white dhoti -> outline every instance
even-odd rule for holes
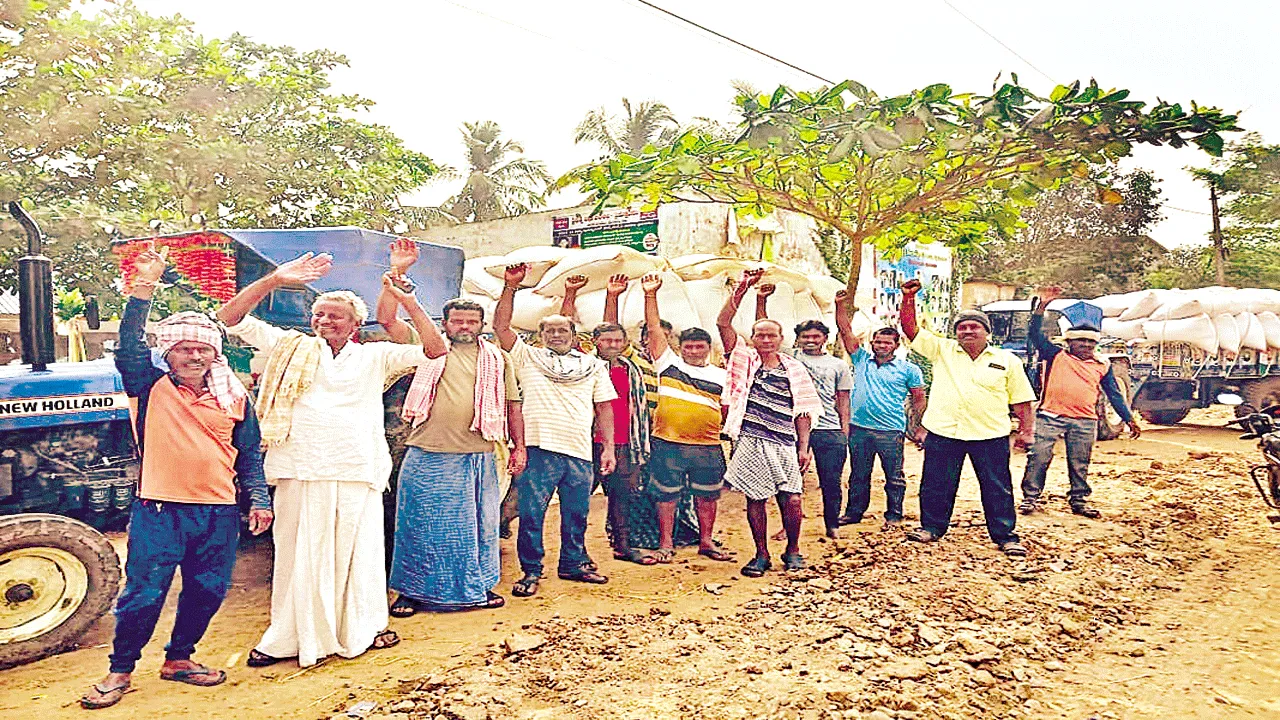
[[[299,665],[305,667],[333,654],[348,658],[359,656],[371,647],[377,634],[388,627],[382,492],[363,482],[280,479],[276,481],[274,537],[275,552],[272,595],[271,622],[256,650],[269,656],[283,658],[297,656]]]

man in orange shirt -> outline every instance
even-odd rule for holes
[[[1023,499],[1018,511],[1025,516],[1041,508],[1041,497],[1057,439],[1065,440],[1070,485],[1069,502],[1073,514],[1097,519],[1102,514],[1086,501],[1092,490],[1086,480],[1092,449],[1097,433],[1097,404],[1100,392],[1105,392],[1110,402],[1130,430],[1131,437],[1138,438],[1140,432],[1111,369],[1111,364],[1094,354],[1101,333],[1095,327],[1075,326],[1066,333],[1066,350],[1050,342],[1042,328],[1046,306],[1060,295],[1058,288],[1048,288],[1040,291],[1040,304],[1035,308],[1028,329],[1028,349],[1037,352],[1046,365],[1042,397],[1037,413],[1035,438],[1028,450],[1028,458],[1022,486]]]
[[[159,677],[200,687],[224,683],[227,673],[192,662],[191,656],[230,587],[240,532],[239,492],[247,494],[250,501],[249,528],[256,535],[269,528],[274,517],[264,475],[258,424],[246,390],[234,375],[221,352],[222,332],[210,318],[194,312],[177,313],[159,324],[156,334],[167,368],[157,367],[143,338],[152,294],[165,268],[165,256],[148,249],[138,260],[137,273],[122,320],[116,362],[128,394],[138,399],[137,438],[142,461],[140,484],[129,522],[125,588],[117,602],[114,645],[108,675],[80,699],[86,710],[116,705],[130,687],[132,672],[155,628],[176,569],[181,567],[183,580],[174,627]]]

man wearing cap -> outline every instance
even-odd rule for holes
[[[1043,331],[1044,314],[1048,304],[1060,295],[1059,288],[1047,288],[1039,291],[1040,303],[1034,309],[1028,328],[1028,350],[1034,350],[1045,363],[1042,401],[1037,412],[1035,438],[1028,451],[1028,459],[1022,485],[1023,499],[1018,511],[1026,516],[1042,509],[1041,496],[1045,486],[1047,471],[1052,461],[1055,443],[1061,438],[1065,442],[1070,483],[1069,504],[1073,514],[1097,519],[1102,514],[1086,501],[1092,490],[1086,480],[1093,445],[1097,434],[1097,404],[1100,391],[1105,393],[1109,401],[1129,429],[1131,437],[1138,438],[1141,432],[1134,419],[1109,363],[1095,355],[1095,349],[1102,333],[1096,328],[1081,324],[1070,328],[1065,335],[1066,351],[1050,341]]]
[[[1019,422],[1016,441],[1024,447],[1034,441],[1033,392],[1020,359],[1009,351],[989,345],[990,319],[977,309],[958,312],[953,325],[956,340],[944,338],[917,326],[915,297],[921,286],[916,279],[902,284],[901,326],[913,349],[932,362],[933,379],[922,424],[928,432],[924,442],[924,461],[920,491],[921,527],[908,534],[910,541],[935,542],[948,531],[965,458],[969,458],[978,480],[989,537],[1001,551],[1010,556],[1026,556],[1026,550],[1015,533],[1016,515],[1010,468],[1009,436],[1013,428],[1008,414],[1011,406]]]
[[[240,532],[239,492],[250,499],[249,528],[256,535],[270,527],[273,516],[264,474],[258,423],[247,392],[222,356],[222,332],[212,320],[196,312],[177,313],[156,327],[157,342],[168,368],[156,367],[143,337],[153,291],[165,268],[165,256],[149,249],[139,256],[131,292],[120,326],[120,346],[114,358],[129,396],[137,398],[136,434],[143,467],[129,525],[125,588],[117,602],[114,645],[108,675],[80,699],[86,710],[116,705],[130,688],[132,672],[155,628],[176,569],[181,567],[183,582],[174,626],[160,673],[162,679],[203,687],[224,683],[227,673],[192,662],[191,656],[230,587]]]

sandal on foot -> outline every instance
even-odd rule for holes
[[[540,575],[526,573],[521,579],[513,584],[512,595],[516,597],[531,597],[536,594],[541,577]]]
[[[582,564],[576,572],[558,572],[558,577],[562,580],[592,584],[607,584],[608,578],[588,568],[587,564]]]
[[[416,602],[410,598],[404,595],[400,595],[394,603],[389,607],[389,613],[392,617],[401,618],[407,618],[413,616],[419,610]]]
[[[839,516],[838,522],[840,526],[859,524],[863,521],[863,516],[845,515]]]
[[[1012,557],[1025,557],[1028,553],[1026,547],[1016,540],[1010,540],[999,544],[999,550],[1006,555]]]
[[[614,550],[614,559],[635,563],[639,565],[650,566],[655,564],[659,561],[653,556],[634,548],[623,550]]]
[[[769,557],[763,557],[757,556],[741,568],[740,572],[743,576],[755,578],[761,577],[769,570],[773,568]]]
[[[670,564],[674,561],[675,551],[673,548],[659,548],[653,553],[653,557],[656,563],[661,564]]]
[[[1039,504],[1038,500],[1029,498],[1030,499],[1025,499],[1018,505],[1018,512],[1023,515],[1030,515],[1036,512],[1039,508]]]
[[[296,656],[292,657],[276,657],[267,655],[253,648],[249,654],[246,663],[247,666],[256,668],[269,666],[283,661],[296,659]]]
[[[1072,504],[1071,509],[1072,513],[1078,515],[1091,519],[1097,519],[1101,517],[1101,512],[1095,508],[1087,504],[1081,503],[1076,504]]]
[[[161,670],[160,677],[163,680],[179,682],[195,686],[208,687],[219,685],[225,682],[227,676],[224,671],[211,669],[201,665],[173,671]]]
[[[370,649],[385,649],[393,647],[400,643],[400,637],[393,631],[388,629],[381,632],[376,635]]]
[[[118,703],[122,699],[123,695],[131,691],[131,686],[127,684],[105,689],[96,684],[79,701],[83,709],[100,709],[110,707]]]
[[[939,540],[939,536],[924,528],[916,528],[905,535],[906,540],[923,543],[931,543]]]
[[[803,570],[806,566],[803,556],[798,553],[788,554],[783,553],[782,559],[784,570],[791,571]]]
[[[715,548],[702,548],[704,549],[699,549],[698,554],[714,561],[723,562],[731,562],[735,559],[730,555]]]

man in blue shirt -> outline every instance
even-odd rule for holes
[[[891,327],[880,328],[872,335],[870,352],[864,348],[852,331],[847,291],[840,291],[835,298],[835,315],[840,337],[853,365],[855,378],[851,404],[849,440],[850,462],[849,495],[845,515],[839,519],[841,525],[861,523],[870,503],[871,478],[875,457],[879,457],[885,480],[886,506],[883,529],[888,530],[901,525],[906,484],[903,469],[903,452],[907,427],[906,402],[909,395],[917,416],[923,413],[926,397],[921,369],[915,364],[894,356],[900,345],[899,331]],[[924,431],[920,429],[915,439],[922,442]]]

